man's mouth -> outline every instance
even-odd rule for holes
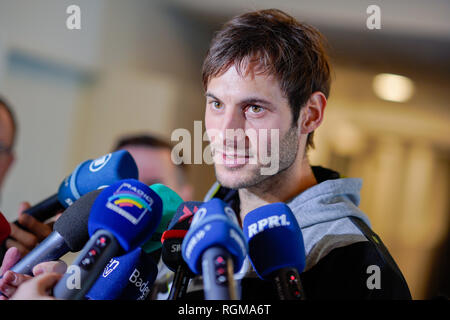
[[[251,157],[249,156],[248,152],[244,152],[242,153],[221,153],[221,156],[222,164],[226,166],[227,167],[231,167],[235,168],[241,166],[245,166],[243,165],[248,164]]]

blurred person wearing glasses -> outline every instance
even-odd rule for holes
[[[20,225],[10,222],[11,232],[9,237],[5,242],[0,244],[0,260],[3,264],[3,270],[8,269],[37,245],[41,241],[46,238],[52,230],[51,224],[45,224],[35,219],[31,215],[21,213],[30,207],[29,202],[22,202],[18,208],[19,215],[17,220]],[[0,96],[0,197],[3,184],[15,160],[14,148],[18,130],[18,124],[11,104],[4,98]],[[5,257],[6,249],[15,248]],[[0,275],[3,271],[0,269]]]
[[[6,101],[6,100],[0,97],[0,191],[8,173],[14,162],[14,156],[13,149],[17,128],[16,121],[14,115],[10,106]]]

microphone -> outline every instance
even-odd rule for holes
[[[151,253],[161,248],[162,246],[161,239],[163,232],[167,229],[169,224],[174,216],[177,209],[184,200],[174,191],[168,187],[162,184],[154,184],[149,187],[159,195],[161,199],[163,204],[162,215],[161,221],[156,230],[152,235],[150,239],[142,245],[142,249],[147,253]]]
[[[245,236],[248,242],[249,252],[249,257],[253,267],[260,278],[264,280],[269,280],[274,283],[281,300],[302,300],[305,298],[299,275],[303,270],[305,266],[305,251],[302,233],[298,223],[290,208],[285,204],[280,202],[267,205],[258,208],[250,212],[244,217],[243,228]]]
[[[134,250],[119,257],[112,258],[85,297],[92,300],[145,300],[150,292],[150,289],[157,276],[158,268],[152,257],[143,251],[142,247],[139,247]]]
[[[150,287],[154,282],[157,276],[158,270],[157,265],[150,254],[161,248],[161,236],[163,231],[166,230],[168,225],[175,213],[176,209],[183,201],[178,194],[168,187],[162,184],[154,184],[149,187],[162,199],[162,218],[156,230],[144,244],[133,252],[120,257],[113,258],[105,268],[102,275],[98,279],[85,297],[94,300],[141,300],[145,299],[150,291]],[[139,263],[141,268],[135,267]],[[110,276],[113,272],[114,276]]]
[[[181,246],[184,238],[190,227],[194,215],[203,204],[203,202],[191,201],[184,202],[178,207],[177,211],[169,225],[167,230],[163,234],[161,238],[162,248],[161,256],[164,263],[169,269],[175,273],[171,288],[169,293],[168,300],[173,300],[183,298],[186,293],[189,281],[194,275],[190,270],[183,258],[181,252]]]
[[[84,195],[74,203],[71,207],[67,208],[61,216],[55,223],[53,227],[54,231],[36,247],[10,269],[17,273],[32,275],[32,270],[35,265],[45,261],[52,261],[58,259],[70,251],[75,252],[80,251],[89,239],[88,228],[87,228],[90,211],[93,204],[101,190],[94,190]]]
[[[202,274],[204,287],[205,299],[210,300],[224,300],[237,299],[237,292],[233,277],[234,270],[239,271],[247,254],[247,244],[234,212],[225,202],[217,198],[214,198],[201,206],[195,215],[190,228],[185,237],[182,244],[182,255],[192,272],[196,274]]]
[[[0,213],[0,244],[1,244],[7,239],[10,234],[11,230],[10,225],[9,223],[1,212]]]
[[[93,204],[88,222],[88,231],[90,239],[62,278],[53,289],[54,297],[62,299],[71,299],[78,300],[83,299],[111,258],[119,256],[131,251],[138,247],[148,240],[159,224],[162,216],[162,202],[160,197],[146,185],[134,179],[126,179],[113,184],[102,191]]]
[[[24,211],[38,220],[42,222],[50,218],[60,211],[70,206],[83,195],[89,192],[109,185],[117,181],[124,179],[138,179],[138,169],[136,164],[130,153],[124,149],[108,154],[93,160],[88,160],[78,165],[74,171],[60,184],[57,194],[53,195]]]

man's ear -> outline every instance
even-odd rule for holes
[[[323,120],[324,111],[327,104],[327,100],[324,94],[319,91],[315,91],[317,92],[312,93],[310,97],[306,103],[302,108],[300,116],[298,125],[300,129],[300,134],[307,134],[312,132],[318,127],[319,127]]]

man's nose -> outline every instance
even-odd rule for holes
[[[223,145],[229,148],[236,148],[241,142],[245,142],[245,118],[240,108],[229,108],[224,116],[220,132],[220,137],[223,143]]]

